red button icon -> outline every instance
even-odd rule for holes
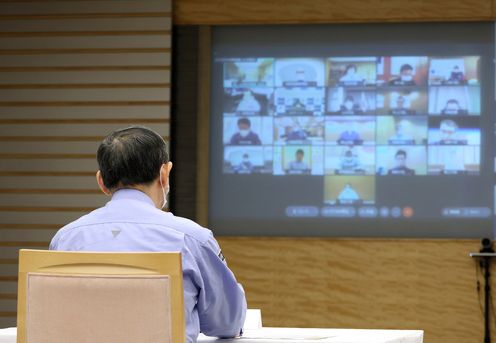
[[[402,212],[403,216],[407,218],[411,218],[412,217],[414,212],[412,208],[410,207],[404,207]]]

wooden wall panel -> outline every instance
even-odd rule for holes
[[[155,86],[164,86],[164,80],[170,80],[170,70],[156,69],[158,70],[128,70],[124,73],[121,71],[93,71],[89,70],[61,71],[43,71],[35,73],[28,71],[22,72],[18,71],[4,72],[0,71],[0,87],[5,87],[18,85],[22,87],[27,87],[31,85],[51,87],[61,84],[66,85],[83,85],[85,86],[99,84],[133,84]],[[26,83],[31,82],[31,84]]]
[[[82,18],[82,19],[75,17],[70,18],[59,16],[45,19],[40,17],[35,20],[32,18],[19,17],[14,20],[6,20],[0,21],[0,32],[5,35],[9,34],[18,33],[35,34],[40,35],[43,33],[57,32],[76,34],[80,33],[86,35],[89,33],[106,31],[113,32],[121,32],[136,31],[143,32],[169,30],[171,26],[171,18],[163,15],[157,17],[152,13],[148,16],[143,15],[139,16],[115,17],[100,18],[102,17]],[[60,31],[62,27],[64,31]]]
[[[0,51],[0,65],[3,69],[8,67],[18,70],[20,66],[33,70],[32,68],[37,67],[68,68],[69,67],[100,67],[100,71],[104,67],[122,67],[133,66],[133,67],[170,65],[170,48],[159,49],[154,48],[152,49],[100,49],[100,51],[90,51],[86,50],[78,51],[71,50],[59,52],[51,50],[37,51],[21,53],[19,55],[11,54],[7,52],[3,54]],[[84,54],[84,58],[80,55]]]
[[[17,265],[18,250],[22,247],[44,249],[60,227],[105,203],[109,199],[100,193],[95,181],[97,146],[104,136],[115,129],[136,124],[146,125],[158,131],[165,139],[169,138],[171,26],[171,4],[169,0],[124,0],[119,2],[106,0],[28,1],[0,1],[0,326],[15,325]]]
[[[88,123],[83,117],[83,121],[76,120],[64,122],[51,122],[39,121],[35,119],[19,122],[7,120],[3,122],[0,118],[0,136],[4,137],[3,140],[7,140],[8,138],[20,136],[25,137],[63,137],[67,136],[84,137],[103,137],[114,129],[120,124],[118,120],[113,120],[110,124],[105,123],[101,124],[98,120]],[[169,127],[168,123],[161,124],[147,123],[147,126],[161,133],[168,132]],[[129,126],[129,120],[123,120],[123,125]],[[139,119],[139,113],[135,116]],[[139,111],[138,107],[135,111]]]
[[[290,0],[275,0],[271,1],[257,0],[225,0],[213,1],[191,0],[176,0],[174,7],[174,23],[186,25],[225,25],[248,24],[326,23],[387,22],[422,21],[451,21],[492,20],[496,17],[494,11],[494,0],[462,0],[456,1],[446,0],[426,1],[392,0],[387,1],[379,0],[338,0],[328,1],[324,0],[312,1]]]
[[[9,158],[3,159],[0,165],[0,176],[21,176],[25,177],[38,176],[69,176],[94,175],[97,167],[97,163],[93,155],[84,156],[84,160],[81,156],[76,156],[56,154],[50,155],[40,155],[8,156]]]
[[[27,227],[45,229],[45,227],[54,228],[52,227],[60,228],[66,224],[80,217],[90,211],[90,208],[75,208],[67,207],[49,208],[41,207],[37,208],[31,207],[18,207],[14,208],[4,209],[0,208],[0,230],[5,228],[9,229],[13,227],[23,229]],[[46,243],[44,247],[48,247]]]
[[[483,319],[477,294],[476,264],[467,254],[479,249],[479,242],[474,240],[404,240],[362,239],[276,238],[243,238],[221,237],[219,241],[229,265],[245,288],[249,308],[261,308],[264,326],[403,329],[425,329],[425,343],[473,343],[482,342]]]
[[[39,119],[40,116],[46,120],[51,120],[56,119],[64,121],[69,120],[77,120],[81,122],[85,120],[92,120],[105,118],[104,121],[119,119],[120,120],[137,120],[137,109],[130,103],[117,105],[113,104],[98,104],[90,106],[79,106],[61,105],[48,107],[32,106],[0,107],[0,118],[6,120],[13,119],[17,120],[28,119]],[[141,121],[160,120],[167,120],[169,117],[169,104],[160,105],[156,104],[139,104],[139,117]],[[123,72],[129,69],[122,69]]]
[[[155,48],[159,49],[170,48],[170,32],[165,31],[163,32],[153,32],[146,34],[139,34],[133,35],[133,32],[111,36],[106,32],[89,34],[86,36],[74,35],[70,35],[64,32],[59,37],[54,33],[42,35],[38,34],[27,35],[11,34],[6,34],[0,35],[0,45],[2,49],[0,53],[4,54],[13,52],[12,50],[30,51],[36,49],[91,49],[146,48]],[[33,40],[33,37],[43,37],[43,40]]]
[[[86,176],[32,176],[28,177],[22,176],[4,176],[0,178],[0,192],[6,192],[10,190],[17,190],[19,184],[22,184],[24,189],[35,190],[53,189],[53,191],[70,189],[76,192],[80,190],[96,190],[95,183],[95,175],[90,175]]]
[[[2,89],[0,93],[0,105],[3,103],[14,106],[21,105],[24,103],[69,103],[74,102],[78,103],[117,102],[125,102],[131,99],[135,102],[145,102],[167,104],[169,100],[169,92],[164,91],[165,86],[160,89],[139,87],[135,88],[125,85],[129,88],[120,89],[116,87],[114,88],[94,87],[94,89],[89,89],[82,86],[78,88],[70,87],[59,88],[55,91],[52,89]]]

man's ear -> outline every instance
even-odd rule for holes
[[[172,162],[169,161],[168,163],[164,164],[166,166],[161,168],[160,176],[160,181],[164,186],[167,185],[169,176],[173,165]]]
[[[98,185],[100,189],[105,195],[110,196],[111,194],[111,193],[107,187],[105,185],[102,178],[100,170],[98,170],[96,174],[96,178]]]

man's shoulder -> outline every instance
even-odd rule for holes
[[[93,218],[97,216],[99,212],[101,212],[102,208],[98,208],[98,209],[86,214],[71,222],[67,224],[58,230],[54,236],[51,241],[50,248],[51,248],[57,245],[59,241],[65,237],[72,232],[77,232],[77,228],[82,228],[86,226],[91,225]]]
[[[67,224],[58,230],[57,235],[62,234],[65,232],[84,226],[91,224],[94,218],[98,216],[99,212],[102,212],[102,208],[98,208],[82,216]]]
[[[172,229],[179,231],[183,233],[187,236],[202,244],[206,244],[213,235],[211,230],[203,227],[197,223],[192,220],[182,217],[176,216],[171,213],[170,212],[169,219],[166,224],[168,226]]]

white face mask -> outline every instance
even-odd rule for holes
[[[247,130],[243,129],[244,130],[239,130],[240,135],[243,137],[247,137],[250,131],[251,130]]]
[[[413,76],[411,75],[401,75],[401,80],[405,82],[408,82],[413,80]]]
[[[163,185],[162,180],[160,176],[161,175],[163,166],[162,166],[160,170],[159,178],[161,187],[162,188],[163,196],[163,203],[161,207],[163,209],[166,207],[167,203],[167,197],[170,190],[170,186],[168,183],[167,188],[166,190],[164,186]]]

